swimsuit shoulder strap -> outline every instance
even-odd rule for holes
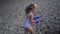
[[[31,12],[27,14],[27,17],[31,16],[29,15],[33,16],[33,13]]]

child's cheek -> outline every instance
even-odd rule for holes
[[[34,11],[37,12],[37,10]]]
[[[34,11],[37,12],[37,8],[35,8]]]
[[[37,12],[37,10],[35,9],[32,11]]]

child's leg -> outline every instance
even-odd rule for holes
[[[28,31],[26,27],[25,29],[25,33],[23,34],[28,34]]]
[[[30,26],[27,28],[30,33],[33,34],[34,34],[34,32],[32,26]]]

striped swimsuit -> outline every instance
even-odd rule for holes
[[[31,26],[30,19],[29,21],[29,16],[32,15],[33,17],[33,13],[31,11],[26,17],[26,18],[23,24],[23,28],[27,28],[27,27]]]

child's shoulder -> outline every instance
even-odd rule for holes
[[[32,14],[31,12],[27,14],[28,18],[30,15],[33,16],[33,12]]]
[[[31,12],[27,15],[33,15],[33,13]]]

